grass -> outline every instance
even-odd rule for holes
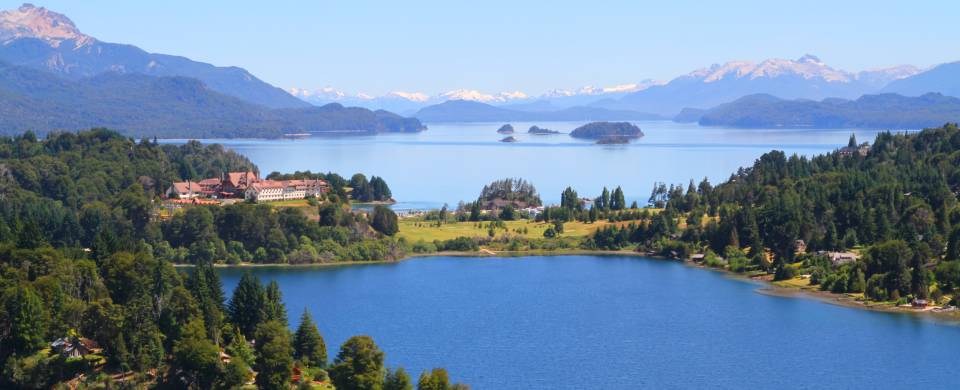
[[[311,206],[306,199],[292,199],[290,200],[285,200],[266,202],[265,203],[277,208],[295,208],[300,210],[312,221],[319,221],[319,210],[317,206]]]
[[[435,240],[447,240],[459,237],[488,237],[488,228],[489,222],[450,222],[437,226],[435,221],[425,221],[420,218],[405,218],[400,220],[398,237],[403,237],[409,242],[416,242],[420,240],[431,242]],[[516,221],[504,221],[507,229],[495,229],[495,237],[502,237],[508,235],[515,237],[519,236],[527,238],[543,238],[544,231],[553,224],[535,222],[531,220],[518,220]],[[581,237],[589,235],[598,228],[610,225],[608,221],[598,221],[591,224],[580,222],[568,222],[564,224],[564,237]],[[516,233],[526,227],[527,233]]]
[[[810,278],[803,278],[797,277],[792,279],[787,280],[783,280],[774,282],[774,284],[783,287],[804,288],[810,286]]]

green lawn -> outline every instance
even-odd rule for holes
[[[402,237],[411,242],[416,242],[420,240],[431,242],[435,240],[447,240],[459,237],[488,237],[488,228],[489,222],[479,222],[481,226],[477,228],[478,222],[449,222],[436,227],[436,221],[425,221],[419,218],[405,218],[400,220],[398,237]],[[543,232],[553,224],[535,222],[531,220],[520,220],[516,221],[505,221],[507,229],[496,229],[496,237],[501,237],[505,235],[518,236],[529,238],[543,238]],[[561,236],[570,237],[581,237],[589,235],[596,229],[611,224],[606,221],[598,221],[591,224],[579,222],[569,222],[564,224],[564,232]],[[527,229],[526,234],[516,232],[516,229]]]

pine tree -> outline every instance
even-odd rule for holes
[[[604,187],[602,191],[602,194],[600,198],[600,203],[599,205],[600,209],[605,210],[609,210],[610,202],[611,201],[610,197],[610,193],[607,188],[608,187]]]
[[[18,354],[29,354],[44,346],[46,341],[45,337],[47,329],[45,305],[33,290],[24,286],[18,286],[4,295],[4,313],[0,314],[0,324],[7,330],[3,333],[10,332],[2,340],[4,350],[11,351]]]
[[[402,367],[400,367],[395,370],[388,371],[384,379],[383,390],[413,390],[412,380]]]
[[[626,206],[624,194],[620,186],[618,186],[613,192],[611,196],[609,209],[614,210],[623,210]]]
[[[256,369],[257,373],[256,382],[259,389],[272,390],[288,389],[293,367],[293,349],[289,334],[285,325],[277,321],[268,321],[258,327],[256,334]]]
[[[234,291],[228,306],[228,312],[232,323],[238,327],[243,335],[248,338],[253,338],[255,330],[264,318],[264,303],[265,293],[261,284],[258,278],[248,271],[244,273]]]
[[[339,390],[372,390],[381,389],[384,376],[384,354],[369,336],[353,336],[343,344],[329,372],[334,386]]]
[[[308,365],[314,367],[325,367],[327,360],[327,352],[325,343],[310,315],[306,308],[301,317],[300,324],[294,336],[294,357]]]
[[[286,310],[282,300],[282,295],[278,283],[273,279],[268,285],[265,291],[263,310],[264,316],[263,321],[277,321],[285,325],[288,323]]]

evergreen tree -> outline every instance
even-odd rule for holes
[[[480,221],[481,215],[481,211],[480,202],[479,200],[471,203],[469,221],[474,222]]]
[[[264,317],[264,304],[265,292],[258,278],[248,271],[243,274],[234,291],[228,306],[228,311],[231,322],[237,326],[245,337],[249,338],[253,338],[256,328],[260,324]]]
[[[579,209],[581,208],[580,200],[578,196],[577,192],[570,187],[567,187],[563,192],[561,196],[561,207],[572,210]]]
[[[293,338],[294,348],[294,357],[309,366],[316,367],[325,367],[327,360],[327,352],[325,343],[310,315],[305,308],[300,323]]]
[[[391,236],[399,232],[399,228],[397,215],[392,210],[385,206],[377,205],[372,212],[371,223],[371,227],[384,235]]]
[[[275,280],[271,280],[266,289],[264,295],[263,316],[263,321],[277,321],[287,326],[287,315],[285,306],[282,300],[282,294],[280,290],[279,285]]]
[[[417,388],[417,390],[450,390],[451,388],[448,374],[446,370],[442,368],[435,368],[428,372],[423,372],[419,378]]]
[[[601,197],[599,199],[599,206],[601,210],[609,210],[611,198],[610,197],[610,193],[607,188],[608,187],[604,187],[602,191]]]
[[[623,210],[626,206],[624,193],[619,185],[613,192],[610,199],[609,208],[612,210]]]
[[[347,340],[342,346],[330,370],[330,376],[335,387],[339,390],[381,390],[385,372],[383,364],[384,360],[384,354],[369,336],[354,336]]]
[[[3,347],[1,352],[10,352],[18,354],[29,354],[41,348],[46,344],[47,320],[46,306],[32,289],[23,286],[9,288],[3,295],[4,312],[0,314],[0,324],[6,330],[1,333],[4,337],[0,339]]]
[[[383,390],[413,390],[413,385],[410,377],[402,367],[400,367],[395,370],[388,370],[384,380]]]
[[[210,389],[222,373],[222,370],[218,348],[207,337],[207,332],[201,319],[189,321],[184,327],[183,337],[174,344],[173,351],[173,367],[180,371],[179,375],[172,376],[181,378],[186,388]]]
[[[288,330],[284,324],[278,321],[267,321],[259,326],[256,332],[256,383],[259,389],[266,390],[285,390],[289,389],[293,363],[293,349]]]

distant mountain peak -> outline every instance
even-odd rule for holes
[[[781,76],[797,76],[806,79],[821,79],[828,82],[848,82],[854,79],[854,75],[850,73],[830,67],[823,62],[817,56],[806,54],[796,60],[792,60],[776,58],[768,59],[758,63],[750,61],[732,61],[721,64],[715,64],[710,67],[696,70],[686,76],[690,78],[699,79],[705,83],[709,83],[731,78],[736,79],[746,78],[751,80],[762,78],[773,78]]]
[[[466,100],[487,103],[501,103],[510,101],[527,99],[529,96],[521,91],[503,92],[495,94],[488,94],[477,90],[463,89],[457,89],[440,94],[440,100]]]
[[[811,54],[804,54],[804,55],[797,59],[796,62],[801,63],[806,63],[823,64],[819,57],[816,56]]]
[[[58,47],[63,41],[72,40],[77,48],[95,41],[95,39],[80,32],[72,21],[64,15],[49,10],[43,7],[37,7],[32,4],[26,3],[16,9],[0,12],[0,42],[4,43],[19,38],[34,38],[42,40],[54,47]]]

